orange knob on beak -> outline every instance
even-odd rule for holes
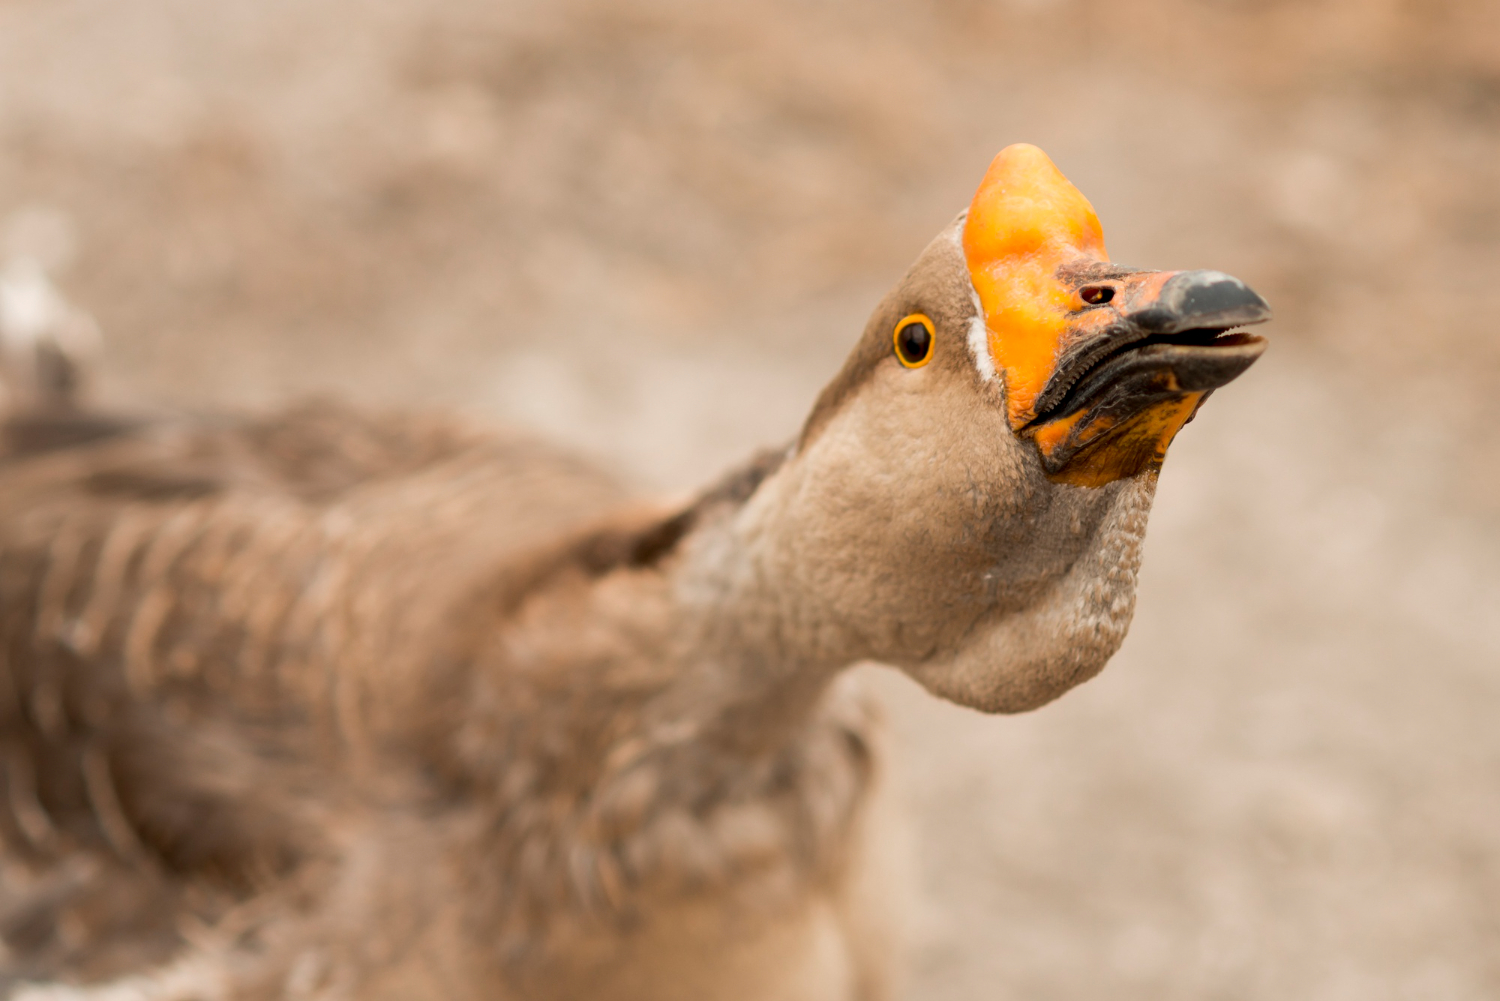
[[[1014,429],[1023,426],[1032,416],[1032,407],[1052,370],[1073,303],[1073,289],[1056,274],[1067,263],[1108,261],[1101,227],[1091,204],[1052,163],[1043,151],[1029,144],[1015,144],[1001,151],[993,160],[971,204],[963,231],[963,246],[973,283],[983,307],[988,331],[988,345],[998,373],[1004,374],[1009,418]]]

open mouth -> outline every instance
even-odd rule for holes
[[[1043,472],[1054,481],[1094,488],[1159,467],[1173,439],[1211,393],[1244,373],[1266,349],[1268,341],[1241,328],[1271,319],[1271,308],[1259,295],[1235,277],[1213,270],[1154,272],[1087,262],[1059,270],[1059,280],[1081,304],[1068,312],[1053,342],[1050,370],[1012,366],[1017,387],[1041,386],[1025,407],[1012,410],[1014,432],[1032,441]]]
[[[1036,401],[1036,415],[1026,426],[1030,428],[1064,418],[1085,408],[1107,412],[1119,419],[1162,399],[1216,389],[1242,374],[1265,351],[1266,338],[1231,327],[1194,328],[1166,334],[1141,332],[1132,337],[1117,330],[1075,353],[1073,358],[1065,359]]]

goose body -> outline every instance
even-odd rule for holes
[[[1031,709],[1097,672],[1124,636],[1156,473],[1168,442],[1205,396],[1254,361],[1260,342],[1220,331],[1266,316],[1258,296],[1217,272],[1142,272],[1109,265],[1088,203],[1030,146],[998,156],[969,211],[936,239],[884,302],[793,445],[761,455],[677,509],[642,503],[590,464],[536,440],[442,420],[307,406],[269,417],[129,424],[68,412],[16,414],[0,462],[0,825],[7,847],[0,888],[1,988],[17,998],[266,999],[284,997],[510,999],[878,999],[890,996],[898,904],[884,888],[877,715],[842,671],[862,659],[895,664],[940,696],[992,712]]]

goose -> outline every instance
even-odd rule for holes
[[[902,670],[936,696],[991,714],[1031,711],[1096,674],[1121,644],[1132,615],[1146,521],[1168,444],[1209,396],[1253,364],[1267,342],[1239,328],[1269,319],[1269,306],[1242,281],[1216,271],[1148,271],[1110,263],[1094,208],[1039,149],[1021,143],[996,155],[967,209],[937,236],[883,300],[790,446],[761,453],[680,506],[638,499],[594,465],[542,441],[453,419],[305,404],[268,416],[139,421],[61,405],[11,415],[0,465],[0,874],[0,994],[24,1001],[256,1001],[273,998],[875,1001],[894,996],[902,902],[887,884],[880,713],[848,668],[872,661]]]

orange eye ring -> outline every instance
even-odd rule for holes
[[[933,323],[925,314],[914,313],[906,316],[897,323],[893,335],[893,343],[896,356],[903,366],[910,369],[920,368],[930,361],[935,344],[935,329]]]

